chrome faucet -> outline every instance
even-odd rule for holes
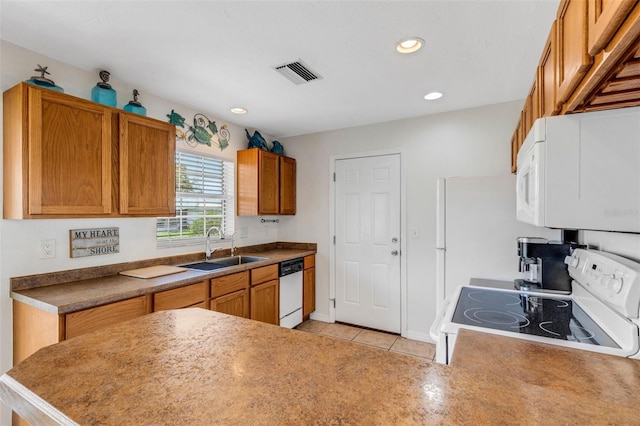
[[[218,237],[221,238],[221,233],[220,228],[216,226],[212,226],[207,230],[206,237],[206,239],[205,260],[207,261],[211,260],[211,256],[217,249],[218,251],[218,247],[211,249],[210,244],[210,235],[212,230],[216,230],[218,234]]]

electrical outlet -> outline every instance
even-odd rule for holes
[[[55,240],[41,240],[40,243],[40,258],[43,259],[51,258],[55,258],[56,254],[55,245]]]

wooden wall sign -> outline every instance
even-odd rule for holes
[[[92,256],[119,253],[119,227],[113,227],[111,228],[98,228],[70,230],[70,245],[71,253],[71,258]]]

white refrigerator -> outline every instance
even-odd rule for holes
[[[513,174],[503,176],[441,178],[437,180],[437,216],[436,255],[437,308],[439,312],[445,299],[460,285],[468,285],[470,278],[479,278],[511,281],[522,276],[518,271],[517,237],[525,236],[542,237],[551,240],[561,240],[561,231],[521,223],[516,220],[516,178]]]

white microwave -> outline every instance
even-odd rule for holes
[[[640,107],[539,118],[535,122],[518,154],[517,161],[517,219],[525,223],[552,228],[598,230],[640,233]]]

